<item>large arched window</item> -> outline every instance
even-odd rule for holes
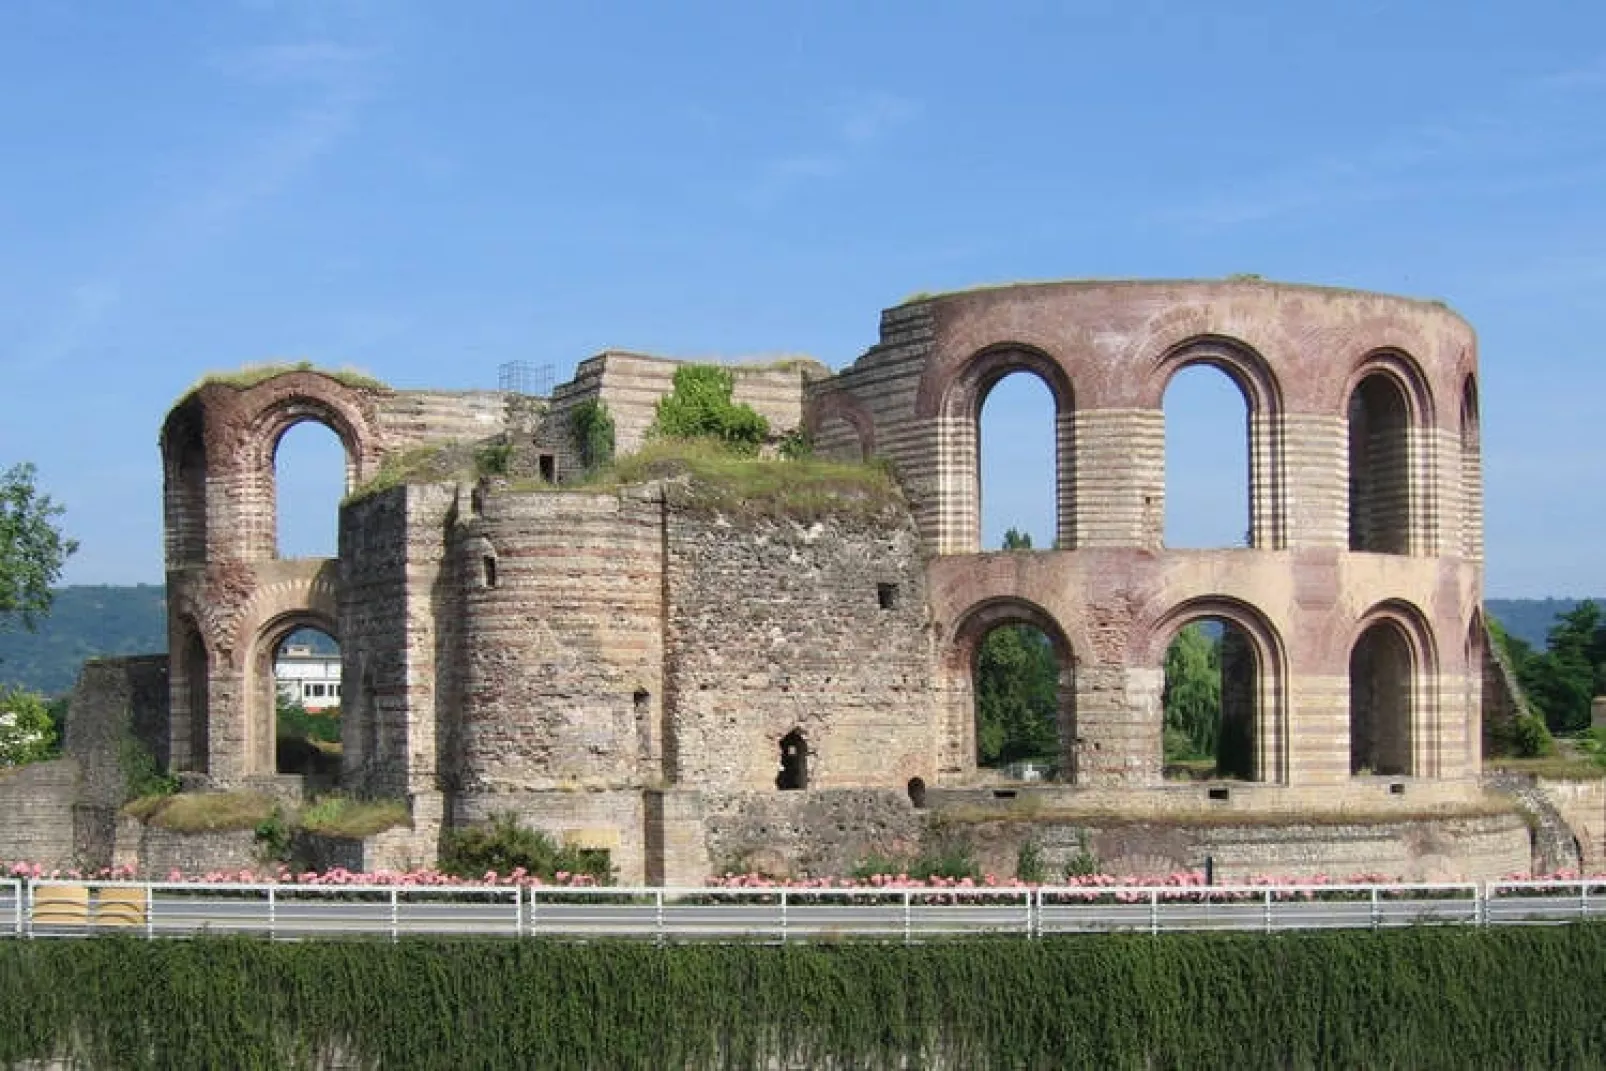
[[[1225,371],[1206,364],[1193,364],[1175,373],[1164,394],[1166,483],[1165,488],[1165,545],[1169,548],[1209,548],[1249,546],[1253,539],[1250,498],[1250,415],[1242,390]]]
[[[1411,738],[1414,683],[1414,660],[1409,638],[1399,623],[1388,619],[1376,621],[1362,632],[1351,651],[1349,670],[1351,774],[1363,775],[1409,775],[1413,773]]]
[[[1236,623],[1220,618],[1207,618],[1189,623],[1179,630],[1166,651],[1162,698],[1164,771],[1168,779],[1186,780],[1217,779],[1258,780],[1256,736],[1259,713],[1260,671],[1253,642]]]
[[[1162,671],[1160,734],[1156,742],[1165,778],[1179,780],[1227,779],[1280,782],[1286,778],[1286,658],[1276,629],[1256,607],[1222,596],[1204,596],[1180,604],[1158,619],[1149,631],[1145,659],[1152,658]]]
[[[183,769],[205,773],[209,768],[209,659],[201,635],[191,622],[184,623],[184,635],[173,670],[182,677],[182,685],[176,692],[176,697],[185,709],[174,713],[182,716],[184,726],[183,741]]]
[[[305,775],[330,780],[338,777],[341,756],[342,666],[339,644],[332,635],[320,628],[303,626],[286,631],[275,645],[271,676],[274,706],[275,769],[279,772]]]
[[[1032,535],[1034,547],[1072,549],[1075,543],[1074,399],[1067,374],[1052,356],[1030,347],[1002,344],[977,352],[944,384],[939,409],[939,516],[935,518],[937,553],[971,553],[1000,547],[1004,532],[1013,527]]]
[[[304,420],[289,427],[276,442],[273,457],[278,556],[282,558],[337,557],[339,504],[348,490],[349,462],[346,449],[336,434],[319,422]]]
[[[955,633],[948,669],[954,694],[968,696],[969,755],[963,757],[964,765],[994,771],[993,776],[1013,780],[1075,780],[1075,703],[1074,660],[1069,643],[1053,618],[1040,608],[1017,600],[995,600],[971,609]]]
[[[1407,555],[1411,550],[1411,489],[1410,408],[1403,386],[1392,375],[1378,370],[1364,377],[1352,392],[1348,404],[1349,510],[1349,549],[1356,551]]]
[[[1012,529],[1030,536],[1030,547],[1052,550],[1057,540],[1057,485],[1055,399],[1044,382],[1029,372],[1005,375],[987,390],[982,400],[978,429],[978,493],[982,550],[1005,547],[1005,534]]]

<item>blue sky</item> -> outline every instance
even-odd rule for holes
[[[1606,501],[1596,480],[1606,372],[1595,327],[1606,297],[1606,5],[1598,3],[1122,3],[598,5],[589,11],[516,3],[10,1],[0,6],[0,465],[32,459],[82,544],[69,583],[159,581],[161,574],[159,424],[169,404],[205,371],[283,357],[361,367],[399,387],[494,387],[500,361],[548,362],[565,379],[576,361],[609,345],[695,358],[807,353],[841,367],[874,341],[878,310],[916,291],[1065,276],[1209,277],[1243,272],[1446,299],[1481,332],[1490,595],[1606,592]],[[987,534],[1017,522],[1047,541],[1046,421],[1038,438],[993,434],[1025,424],[1042,391],[1011,378],[987,406]],[[285,444],[289,550],[327,542],[337,468],[328,434],[299,428]],[[1203,458],[1192,449],[1181,480],[1200,500],[1176,542],[1242,533],[1240,458]],[[1240,404],[1204,376],[1170,414],[1178,439],[1209,417],[1237,426]]]

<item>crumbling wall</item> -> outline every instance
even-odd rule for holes
[[[931,699],[931,650],[923,559],[914,525],[896,510],[874,520],[839,516],[807,521],[779,517],[730,518],[689,509],[670,512],[665,536],[668,619],[664,684],[669,697],[666,765],[670,782],[716,792],[775,791],[782,772],[782,738],[799,731],[806,746],[807,788],[902,787],[912,778],[934,777],[936,736]]]

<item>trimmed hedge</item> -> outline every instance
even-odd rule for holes
[[[967,1068],[1553,1068],[1606,1066],[1606,924],[1590,926],[1281,935],[1187,935],[941,942],[916,946],[857,944],[795,946],[584,944],[513,940],[271,943],[245,939],[0,941],[0,1063],[70,1054],[97,1068],[307,1067],[332,1056],[384,1068],[962,1067]]]

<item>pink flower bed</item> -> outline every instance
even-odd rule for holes
[[[401,872],[391,871],[356,872],[337,867],[327,871],[294,871],[285,866],[269,869],[216,870],[191,874],[172,869],[162,880],[170,883],[271,884],[314,886],[363,886],[368,885],[422,887],[490,886],[535,886],[590,887],[599,884],[593,876],[559,871],[550,882],[519,867],[506,874],[488,871],[481,877],[470,879],[423,868]],[[133,867],[113,867],[87,871],[74,868],[48,869],[37,863],[15,862],[0,865],[0,875],[25,880],[136,881],[141,879]]]

